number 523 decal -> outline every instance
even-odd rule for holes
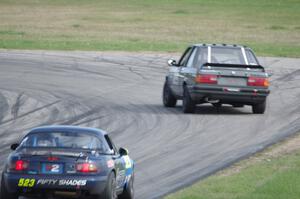
[[[30,179],[20,178],[18,183],[18,187],[33,187],[35,183],[35,179]]]

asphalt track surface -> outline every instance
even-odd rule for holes
[[[172,57],[178,58],[178,54],[133,53],[111,52],[60,52],[38,51],[12,51],[0,50],[0,166],[3,167],[4,161],[10,151],[9,147],[11,143],[18,141],[30,128],[42,125],[58,124],[88,126],[101,128],[109,132],[118,146],[127,147],[136,162],[136,198],[141,199],[159,198],[168,193],[188,185],[226,166],[292,134],[300,130],[300,59],[278,58],[260,58],[261,63],[266,66],[268,71],[274,73],[271,79],[271,88],[272,92],[268,99],[268,106],[265,115],[252,115],[250,107],[234,108],[228,106],[217,109],[209,105],[199,105],[195,114],[183,114],[181,110],[181,102],[174,108],[166,108],[162,106],[161,94],[165,75],[167,69],[166,60]]]

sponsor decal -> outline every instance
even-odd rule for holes
[[[131,161],[129,157],[130,156],[125,156],[123,157],[125,162],[125,167],[126,169],[131,168]]]
[[[126,176],[131,175],[133,171],[133,169],[131,168],[127,169],[126,170]]]
[[[87,180],[59,180],[59,186],[85,186],[87,182]]]
[[[126,176],[125,181],[125,183],[128,183],[130,181],[131,175],[127,175],[129,176]]]
[[[40,179],[37,181],[37,185],[55,185],[58,181],[59,180],[47,179]]]
[[[41,179],[37,181],[37,185],[49,185],[66,186],[85,186],[87,184],[87,180],[71,180],[73,179],[67,180],[61,180],[45,179]]]
[[[29,187],[29,188],[34,186],[35,184],[35,179],[21,178],[20,178],[18,182],[18,187]]]
[[[126,175],[125,177],[125,172],[126,171],[122,170],[118,172],[117,183],[118,186],[120,186],[124,185]]]

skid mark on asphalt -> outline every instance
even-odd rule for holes
[[[9,109],[9,106],[7,101],[4,95],[0,92],[0,124],[7,113]]]
[[[60,102],[60,100],[57,100],[57,101],[50,103],[41,107],[36,108],[25,113],[19,115],[15,114],[17,115],[14,114],[14,117],[11,119],[5,120],[0,123],[0,125],[2,125],[15,120],[18,119],[22,118],[34,113],[50,107],[51,106],[52,106]]]
[[[13,115],[13,119],[16,119],[18,117],[18,113],[19,109],[25,102],[26,101],[22,99],[23,93],[21,93],[17,96],[16,101],[13,105],[11,109],[11,114]]]

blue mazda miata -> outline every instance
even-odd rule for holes
[[[134,198],[134,189],[133,185],[134,179],[134,162],[128,155],[128,151],[124,148],[118,148],[114,145],[109,136],[106,132],[101,129],[70,126],[46,126],[33,129],[22,139],[20,144],[12,144],[10,148],[14,151],[9,155],[2,174],[1,187],[1,199],[16,199],[20,196],[26,196],[43,198],[60,196],[65,197],[104,199],[130,199]]]

